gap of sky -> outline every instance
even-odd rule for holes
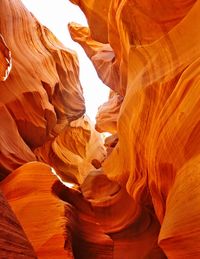
[[[78,56],[80,69],[80,80],[83,88],[85,100],[86,108],[86,113],[94,123],[98,107],[102,104],[107,101],[109,93],[109,88],[102,83],[98,77],[96,72],[92,64],[81,47],[71,39],[67,26],[68,22],[75,22],[80,24],[84,26],[88,26],[87,21],[84,15],[80,9],[75,5],[71,3],[67,0],[22,0],[27,9],[44,25],[50,29],[55,35],[66,47],[70,49],[75,50]]]

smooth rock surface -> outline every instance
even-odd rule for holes
[[[63,46],[48,29],[43,26],[27,11],[19,0],[2,0],[0,4],[0,78],[1,93],[0,98],[0,178],[4,179],[0,184],[2,191],[12,208],[39,258],[112,259],[165,259],[200,258],[200,210],[199,201],[200,193],[199,160],[200,148],[200,85],[199,81],[200,67],[200,37],[199,26],[200,0],[158,0],[108,0],[104,1],[92,0],[70,0],[85,13],[89,26],[87,28],[73,22],[68,27],[73,39],[81,45],[93,64],[99,77],[111,89],[109,100],[99,107],[95,127],[86,116],[82,90],[78,77],[78,61],[75,54]],[[113,134],[103,140],[96,130]],[[11,52],[13,65],[10,74],[11,60]],[[14,228],[10,234],[16,233]]]
[[[3,0],[0,4],[0,33],[2,36],[0,39],[0,80],[5,79],[7,68],[10,63],[10,50],[12,54],[12,69],[9,76],[6,81],[0,83],[1,92],[0,99],[0,110],[4,115],[4,120],[1,120],[0,131],[4,132],[3,137],[3,141],[0,142],[1,158],[0,166],[2,169],[1,178],[10,172],[26,162],[36,160],[33,150],[55,136],[71,121],[77,119],[84,114],[85,110],[84,100],[82,90],[78,76],[79,71],[77,58],[75,53],[64,47],[48,29],[41,25],[23,5],[20,0]]]
[[[6,199],[0,190],[0,256],[2,259],[11,258],[37,258],[32,246],[31,245],[26,236],[20,224],[15,215],[11,209]]]
[[[65,243],[64,228],[66,221],[64,217],[65,213],[64,203],[53,195],[51,189],[53,184],[57,179],[53,173],[51,167],[39,162],[31,162],[19,168],[10,174],[5,180],[0,183],[0,187],[16,215],[22,225],[25,232],[33,246],[36,253],[39,258],[55,258],[59,255],[59,258],[73,258],[73,255],[69,245],[65,251]]]

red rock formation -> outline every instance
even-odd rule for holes
[[[0,257],[3,258],[37,258],[35,254],[31,245],[27,239],[24,232],[9,205],[2,193],[0,191]]]
[[[135,220],[138,212],[133,201],[126,191],[116,183],[109,180],[107,178],[101,171],[93,171],[88,176],[85,181],[81,186],[81,191],[64,188],[58,181],[53,188],[55,193],[63,200],[73,205],[76,212],[76,221],[75,225],[71,225],[72,241],[72,245],[75,258],[120,258],[124,257],[129,259],[144,258],[165,258],[161,251],[157,245],[157,236],[159,229],[159,223],[155,219],[150,209],[143,213],[139,220]],[[147,229],[150,231],[145,231]]]
[[[19,168],[11,174],[3,181],[0,184],[2,191],[9,202],[12,208],[23,227],[25,232],[33,246],[39,258],[56,258],[57,254],[61,258],[73,258],[72,252],[69,245],[67,250],[64,249],[65,244],[64,229],[66,222],[64,218],[65,212],[63,201],[57,199],[51,192],[51,188],[57,177],[50,171],[52,170],[50,166],[37,162],[31,162]]]
[[[12,53],[13,65],[9,78],[6,78],[9,71],[10,53],[2,37],[0,48],[0,63],[1,80],[8,79],[1,84],[0,111],[1,118],[0,133],[1,137],[0,150],[0,175],[2,179],[14,169],[27,162],[39,159],[54,165],[61,177],[76,183],[81,182],[94,167],[91,162],[95,159],[100,163],[104,159],[105,151],[100,135],[93,128],[87,118],[82,117],[85,110],[84,100],[78,76],[78,62],[75,54],[64,47],[47,28],[43,27],[25,8],[19,0],[1,1],[0,6],[0,31],[7,43]],[[51,188],[56,178],[50,172],[50,167],[41,164],[33,163],[18,169],[6,178],[1,184],[2,189],[30,240],[39,258],[63,258],[73,258],[71,247],[71,242],[64,237],[64,225],[69,218],[65,215],[65,210],[63,202],[54,197],[51,192]],[[45,147],[50,155],[45,158]],[[7,250],[6,242],[8,242],[5,237],[4,243]],[[55,159],[51,161],[52,155]]]
[[[117,132],[117,125],[118,117],[122,102],[123,102],[123,97],[116,93],[111,91],[108,101],[99,107],[98,112],[96,118],[96,122],[95,127],[97,131],[102,132],[108,132],[112,134],[116,134]]]
[[[97,71],[97,73],[101,80],[112,89],[120,94],[119,85],[120,81],[119,80],[119,68],[115,61],[115,55],[112,48],[111,48],[110,44],[106,43],[102,43],[101,41],[97,41],[91,37],[91,36],[94,31],[75,23],[70,23],[68,26],[72,39],[79,43],[84,49],[87,55],[91,60],[93,64]],[[105,31],[100,34],[101,35],[106,35]],[[95,31],[99,33],[97,27]],[[99,24],[94,25],[98,27]]]
[[[98,113],[96,127],[100,132],[107,131],[114,134],[105,140],[107,157],[100,137],[84,114],[84,102],[78,76],[77,60],[74,54],[61,45],[49,30],[40,25],[18,0],[3,1],[0,5],[0,32],[12,53],[13,63],[12,71],[5,82],[1,82],[0,113],[4,121],[0,126],[0,135],[2,139],[0,147],[1,178],[5,177],[12,170],[19,167],[3,180],[0,184],[2,190],[23,227],[38,256],[42,258],[102,258],[127,259],[196,258],[200,258],[199,237],[200,228],[199,189],[199,112],[200,107],[199,94],[199,52],[200,36],[198,27],[200,7],[200,0],[180,1],[143,1],[113,0],[106,1],[88,0],[71,0],[82,9],[88,19],[89,29],[73,23],[69,27],[73,39],[81,45],[93,63],[99,76],[112,90],[108,102],[101,106]],[[10,61],[9,52],[3,40],[0,41],[1,81],[6,79],[8,66],[5,57]],[[24,163],[38,159],[50,165],[34,162],[18,167]],[[55,172],[49,165],[53,166],[58,174],[58,181],[51,171]],[[12,33],[18,30],[17,36]]]
[[[55,168],[60,177],[65,181],[71,182],[76,184],[84,182],[83,181],[89,172],[89,171],[95,169],[91,162],[95,159],[101,163],[104,159],[106,154],[102,139],[99,133],[96,132],[89,119],[85,116],[72,122],[64,128],[59,135],[52,140],[47,142],[44,146],[38,148],[34,151],[38,159],[51,165]]]
[[[40,24],[28,11],[19,0],[13,0],[9,1],[3,0],[0,5],[0,31],[12,54],[13,66],[9,78],[4,82],[0,84],[1,89],[0,102],[0,112],[4,117],[0,126],[0,130],[3,141],[0,142],[1,158],[0,156],[1,177],[3,177],[9,172],[26,162],[36,160],[35,156],[32,151],[35,148],[44,144],[45,142],[59,133],[67,123],[78,118],[84,114],[85,108],[82,90],[78,77],[78,62],[75,54],[64,47],[49,30]],[[0,61],[5,56],[1,65],[3,77],[8,66],[6,62],[10,62],[8,50],[1,37],[0,44]]]
[[[70,29],[73,39],[80,43],[94,64],[101,78],[116,92],[125,97],[119,112],[117,124],[118,143],[103,165],[103,170],[108,177],[124,186],[137,205],[144,207],[152,203],[155,213],[161,224],[161,231],[159,237],[159,244],[163,249],[168,258],[199,258],[200,254],[198,245],[194,247],[199,241],[199,223],[198,193],[198,188],[193,182],[198,180],[199,126],[198,116],[199,112],[199,84],[198,80],[199,66],[199,33],[198,26],[193,26],[199,22],[198,14],[200,10],[200,1],[133,1],[107,1],[109,8],[108,15],[101,16],[101,10],[95,0],[89,2],[81,0],[76,2],[85,13],[89,22],[94,19],[94,14],[98,14],[95,27],[99,34],[95,36],[93,26],[90,30],[72,24]],[[100,51],[106,45],[110,44],[115,58],[108,61],[107,55]],[[190,194],[192,186],[196,186],[192,199]],[[107,28],[100,26],[107,18]],[[184,201],[189,199],[186,211]],[[109,35],[106,42],[103,38],[105,34]],[[107,82],[103,79],[108,70]],[[109,78],[116,78],[111,82]],[[191,224],[193,219],[196,224]],[[196,240],[192,245],[191,240]],[[192,208],[196,203],[196,209]]]

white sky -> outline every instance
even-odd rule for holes
[[[25,5],[35,16],[41,23],[48,27],[65,46],[76,51],[78,55],[80,66],[80,78],[83,88],[86,105],[86,112],[92,121],[95,121],[95,117],[97,112],[98,107],[105,102],[108,98],[109,88],[104,85],[100,80],[97,75],[95,70],[90,60],[89,60],[81,47],[71,39],[67,28],[67,24],[72,21],[87,26],[87,22],[84,15],[78,7],[71,3],[67,0],[21,0]]]

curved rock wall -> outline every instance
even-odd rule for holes
[[[31,245],[27,239],[27,238],[19,222],[11,209],[2,192],[0,192],[0,254],[1,258],[37,258],[32,246]]]
[[[0,111],[5,115],[0,126],[0,131],[4,133],[3,140],[0,144],[1,156],[2,177],[12,170],[25,163],[36,159],[33,151],[36,147],[43,145],[48,140],[52,138],[60,132],[67,123],[80,117],[84,114],[85,110],[84,100],[81,87],[78,76],[79,71],[77,58],[75,54],[64,47],[49,30],[40,24],[29,12],[20,1],[6,1],[1,1],[0,16],[0,32],[12,54],[12,69],[9,76],[6,81],[0,84],[1,89],[0,102]],[[5,62],[8,62],[8,51],[7,47],[3,45],[3,39],[1,38],[0,48],[1,58],[3,54],[7,58],[1,64],[2,69],[7,69]]]
[[[2,122],[0,126],[0,176],[5,179],[0,183],[0,187],[23,227],[39,258],[78,258],[125,259],[200,258],[199,237],[200,214],[199,203],[200,182],[199,175],[199,111],[200,107],[199,94],[199,79],[200,35],[198,26],[199,20],[200,0],[162,1],[144,0],[140,1],[118,0],[99,1],[95,0],[72,0],[85,14],[88,20],[89,28],[71,22],[69,28],[72,38],[82,46],[94,65],[100,78],[111,88],[109,100],[100,107],[97,115],[96,128],[99,132],[107,131],[112,134],[104,143],[92,124],[84,114],[85,108],[82,90],[78,77],[78,65],[76,55],[64,47],[49,30],[40,24],[24,7],[19,0],[3,0],[0,4],[0,78],[1,82],[0,111]],[[13,65],[10,74],[11,56]]]
[[[118,143],[103,164],[103,170],[108,177],[125,187],[135,203],[140,207],[153,206],[156,215],[161,225],[161,232],[159,238],[159,244],[163,249],[168,258],[199,258],[199,248],[190,245],[191,237],[199,243],[199,230],[198,223],[191,225],[190,215],[197,223],[199,219],[198,196],[194,194],[199,191],[197,186],[193,192],[193,200],[187,191],[194,186],[193,180],[198,182],[199,126],[199,84],[198,80],[199,66],[199,31],[198,26],[193,26],[199,22],[198,14],[200,10],[200,1],[116,1],[109,1],[108,15],[102,15],[102,19],[94,25],[101,35],[108,34],[107,42],[93,34],[94,27],[87,29],[75,24],[70,24],[70,31],[74,40],[80,43],[93,63],[103,81],[114,91],[124,97],[121,107],[118,113],[117,126]],[[92,17],[91,13],[94,8],[93,14],[101,13],[96,0],[90,1],[90,6],[83,0],[76,2],[85,13],[90,23]],[[100,24],[107,16],[107,28],[102,28]],[[191,200],[185,212],[183,199]],[[197,206],[193,210],[192,202]],[[112,103],[110,107],[108,114],[112,109]],[[112,50],[112,57],[108,54]],[[112,120],[108,120],[107,127]],[[97,119],[97,128],[100,123]],[[101,114],[96,117],[100,118]]]

